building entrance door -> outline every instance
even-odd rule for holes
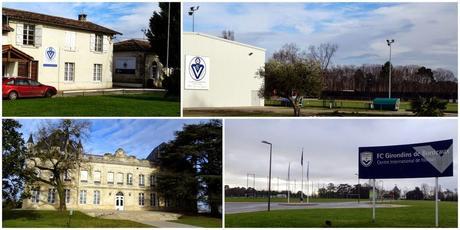
[[[118,192],[116,195],[116,210],[120,211],[124,210],[124,196],[122,192]]]

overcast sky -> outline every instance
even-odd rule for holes
[[[65,3],[61,2],[37,2],[31,3],[3,2],[3,6],[6,7],[34,12],[73,19],[78,19],[78,14],[83,13],[87,14],[87,20],[114,30],[123,33],[123,36],[117,35],[118,39],[123,40],[133,38],[144,38],[141,29],[148,28],[150,18],[153,14],[153,12],[159,10],[158,3],[153,1],[151,2],[126,2],[122,3],[106,2],[91,2],[87,3],[77,2],[69,2]]]
[[[208,121],[201,119],[92,119],[87,121],[91,122],[90,134],[88,138],[82,142],[84,147],[85,152],[92,154],[101,155],[105,153],[113,153],[119,148],[123,148],[129,155],[133,155],[140,159],[145,159],[152,150],[161,143],[174,139],[174,132],[181,130],[184,124],[193,124]],[[27,141],[30,133],[36,133],[39,127],[45,125],[49,122],[57,122],[53,119],[18,119],[23,126],[20,131],[22,132],[24,140]]]
[[[331,183],[338,184],[342,183],[357,184],[358,160],[358,147],[406,144],[450,139],[454,139],[454,177],[444,177],[439,179],[440,186],[454,190],[457,186],[458,152],[457,145],[457,119],[451,119],[258,119],[238,119],[225,120],[225,184],[232,187],[239,186],[246,187],[246,173],[256,173],[256,189],[266,189],[269,169],[269,146],[260,142],[264,140],[273,143],[272,176],[272,189],[277,190],[277,177],[280,177],[280,190],[286,188],[286,181],[289,161],[291,164],[291,181],[297,180],[297,191],[300,187],[301,175],[301,167],[300,162],[302,148],[304,148],[304,157],[305,181],[306,179],[306,162],[310,161],[310,179],[316,188],[318,183],[322,184]],[[411,189],[424,183],[434,186],[434,178],[420,178],[416,179],[383,179],[384,188],[391,189],[396,184],[403,190],[407,188]],[[361,180],[362,184],[369,181]],[[249,183],[252,188],[252,180]]]
[[[333,60],[333,64],[382,64],[388,60],[389,50],[385,40],[392,38],[396,40],[393,46],[392,61],[394,65],[405,65],[410,64],[423,65],[431,69],[442,68],[450,69],[457,77],[457,2],[451,3],[276,3],[184,3],[184,10],[183,14],[185,31],[192,31],[192,17],[188,15],[189,6],[200,5],[195,17],[195,31],[221,36],[222,30],[233,30],[235,34],[235,40],[267,49],[267,58],[271,56],[273,52],[280,49],[285,43],[296,43],[302,48],[327,42],[337,43],[339,47],[336,56]]]

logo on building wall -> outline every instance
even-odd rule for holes
[[[191,71],[191,74],[190,74],[194,80],[199,81],[203,79],[206,73],[206,64],[204,60],[200,57],[194,57],[189,65],[189,71]]]
[[[185,74],[185,89],[209,89],[209,82],[210,64],[210,60],[208,57],[198,56],[186,56],[186,60],[187,70]]]
[[[57,67],[57,60],[58,52],[53,47],[49,47],[45,49],[44,56],[44,62],[43,66],[48,67]]]
[[[373,160],[373,153],[371,152],[361,152],[360,155],[360,160],[361,164],[365,167],[369,167],[372,164]]]

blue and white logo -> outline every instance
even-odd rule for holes
[[[46,58],[47,56],[48,60],[52,61],[55,57],[56,53],[55,49],[52,47],[48,47],[45,52],[46,54]]]
[[[361,152],[360,155],[360,160],[361,164],[365,167],[369,167],[372,164],[373,160],[373,153],[371,152]]]
[[[195,57],[193,58],[192,58],[189,64],[189,68],[190,76],[191,76],[193,80],[198,81],[202,80],[206,74],[206,64],[203,58],[199,57]]]

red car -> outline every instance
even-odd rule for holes
[[[10,100],[14,100],[18,98],[29,97],[51,97],[57,94],[57,90],[54,87],[42,84],[37,81],[28,78],[22,77],[16,77],[12,78],[3,78],[2,83],[2,94],[3,98],[9,98]]]

